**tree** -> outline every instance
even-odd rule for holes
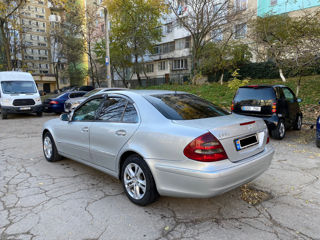
[[[224,74],[226,70],[232,71],[238,68],[242,65],[249,62],[252,55],[247,44],[240,44],[237,42],[231,42],[227,41],[227,42],[220,41],[218,42],[211,42],[207,44],[204,48],[200,61],[201,65],[201,71],[206,74],[214,74],[221,73],[220,79],[220,83],[223,84]]]
[[[106,0],[105,4],[111,16],[111,35],[116,45],[113,45],[118,52],[116,55],[121,55],[130,57],[133,61],[133,71],[137,76],[139,84],[141,86],[141,81],[140,72],[143,67],[143,59],[146,54],[152,52],[155,42],[160,41],[162,35],[160,18],[165,11],[166,13],[167,7],[164,0]]]
[[[3,0],[5,1],[0,1],[0,29],[1,39],[6,59],[6,65],[7,70],[11,70],[12,68],[11,55],[11,47],[10,43],[11,39],[11,35],[10,31],[13,29],[10,29],[12,25],[16,20],[15,16],[19,10],[19,9],[23,7],[26,2],[26,0]]]
[[[286,65],[284,59],[286,59],[287,52],[286,52],[288,45],[291,40],[290,33],[287,31],[291,29],[293,23],[292,18],[287,15],[273,15],[271,16],[259,17],[251,21],[252,30],[252,34],[251,38],[254,40],[255,46],[253,49],[256,53],[259,59],[266,60],[271,59],[275,63],[279,70],[279,74],[284,83],[286,81],[285,77],[283,73],[283,69]]]
[[[192,69],[193,75],[196,75],[199,70],[200,65],[199,63],[201,56],[206,44],[220,35],[222,35],[227,39],[231,39],[231,37],[235,32],[233,28],[235,23],[242,23],[247,21],[251,17],[251,13],[242,11],[244,7],[242,6],[234,5],[234,0],[210,0],[212,1],[204,0],[190,0],[186,1],[178,0],[169,0],[170,7],[180,23],[190,34],[192,39]]]

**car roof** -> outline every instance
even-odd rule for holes
[[[129,89],[127,90],[119,90],[113,91],[114,92],[121,93],[119,92],[126,93],[131,93],[143,96],[157,95],[160,94],[190,94],[185,92],[179,91],[161,90],[135,90]]]
[[[31,74],[27,72],[9,71],[3,71],[5,72],[0,72],[0,81],[34,81],[34,80]]]
[[[260,85],[256,84],[258,85],[249,85],[239,87],[241,88],[267,88],[282,87],[287,87],[284,85]]]

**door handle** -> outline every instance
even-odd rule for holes
[[[87,127],[83,127],[81,130],[81,132],[88,132],[89,130],[89,128]]]
[[[116,135],[121,136],[125,136],[126,135],[126,131],[124,130],[118,130],[117,132],[116,130]]]

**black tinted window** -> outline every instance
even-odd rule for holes
[[[121,121],[128,123],[137,123],[138,121],[138,116],[136,111],[135,108],[132,103],[128,103],[124,114],[123,116],[123,120]]]
[[[120,122],[122,118],[125,108],[127,104],[127,100],[126,100],[122,98],[107,98],[109,99],[105,100],[103,104],[99,113],[98,120],[111,121],[116,122]]]
[[[94,99],[86,103],[76,110],[73,116],[73,120],[76,121],[80,121],[95,120],[95,116],[100,104],[101,103],[103,99],[99,98],[101,99]]]
[[[157,95],[153,95],[145,97],[155,108],[167,118],[173,120],[185,120],[207,118],[228,115],[229,113],[222,109],[209,102],[194,95],[188,94],[161,94]]]
[[[295,98],[293,93],[287,88],[283,88],[283,92],[286,99],[286,100],[290,101],[294,101]]]
[[[239,88],[234,99],[235,102],[238,102],[246,100],[269,100],[274,99],[276,98],[275,91],[272,89],[274,88]]]

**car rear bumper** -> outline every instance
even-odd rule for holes
[[[1,106],[1,111],[5,111],[5,112],[10,114],[11,113],[15,114],[18,113],[33,113],[42,112],[43,108],[43,106],[41,103],[40,105],[24,106]]]
[[[46,104],[45,106],[44,104],[43,111],[47,113],[52,113],[52,112],[56,113],[60,113],[64,112],[64,107],[61,106],[57,104],[54,104],[50,105]]]
[[[275,150],[269,145],[267,145],[264,150],[264,151],[244,160],[234,163],[228,160],[223,160],[226,161],[222,165],[218,162],[207,165],[199,163],[199,167],[195,169],[176,167],[173,161],[146,159],[153,174],[159,194],[161,195],[177,197],[188,197],[201,198],[210,197],[221,194],[251,181],[256,178],[269,168]],[[222,169],[219,165],[224,167]]]

